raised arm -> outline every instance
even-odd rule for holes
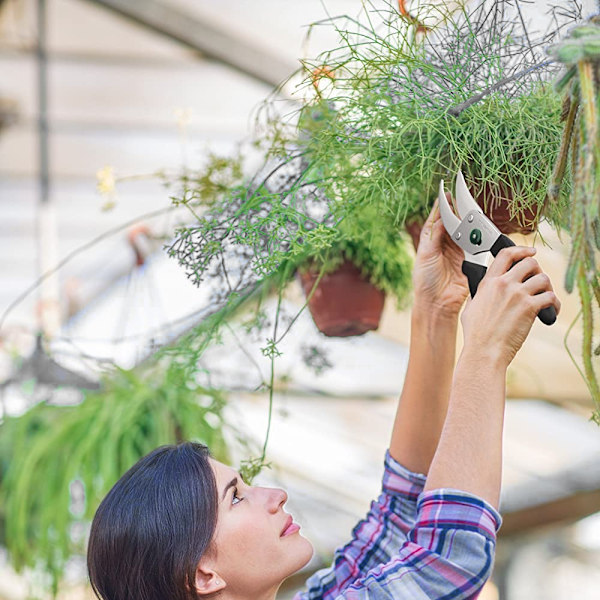
[[[489,268],[475,296],[463,313],[464,346],[455,371],[447,416],[425,487],[426,491],[441,488],[459,489],[482,498],[497,509],[499,500],[502,459],[502,436],[504,411],[506,370],[527,336],[539,310],[553,304],[558,314],[560,305],[549,280],[533,257],[536,249],[521,247],[504,248]]]
[[[355,528],[352,541],[336,553],[333,567],[316,574],[309,580],[308,590],[297,599],[373,600],[380,597],[421,599],[450,597],[461,600],[475,598],[492,571],[496,531],[501,522],[497,511],[501,474],[502,438],[506,369],[527,336],[539,310],[553,303],[558,313],[561,307],[549,281],[533,258],[534,248],[512,247],[501,251],[481,283],[475,298],[463,312],[464,347],[452,380],[457,316],[467,292],[461,271],[462,253],[452,244],[434,213],[425,226],[415,268],[415,301],[409,366],[393,431],[383,495],[373,505],[368,517]],[[429,472],[427,477],[406,471],[405,467],[412,471]]]
[[[411,321],[411,336],[408,366],[393,429],[390,446],[390,453],[393,458],[413,472],[427,474],[436,450],[446,415],[455,360],[456,337],[459,312],[468,293],[467,281],[461,270],[463,255],[459,247],[454,244],[446,232],[439,216],[436,205],[423,227],[413,273],[414,299]]]

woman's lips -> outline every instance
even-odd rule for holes
[[[281,534],[280,533],[280,537],[284,537],[292,534],[295,533],[300,530],[300,526],[293,522],[293,520],[291,516],[290,516],[286,522],[286,524]]]

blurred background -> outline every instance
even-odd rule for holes
[[[101,376],[115,365],[130,369],[202,320],[207,293],[193,286],[163,249],[183,216],[173,208],[163,174],[201,166],[210,152],[253,154],[247,145],[259,104],[306,59],[337,44],[333,28],[308,26],[332,15],[359,13],[361,0],[0,0],[0,369],[2,417],[22,414],[33,400],[79,403],[82,390],[96,390]],[[538,257],[559,291],[564,306],[558,323],[550,329],[538,323],[509,371],[502,512],[504,516],[494,576],[482,597],[518,600],[597,599],[600,585],[600,429],[588,419],[593,407],[587,389],[564,344],[576,354],[581,344],[578,297],[560,293],[570,241],[542,225]],[[378,330],[357,338],[332,339],[321,336],[307,314],[302,314],[280,360],[269,452],[274,468],[261,474],[261,480],[288,488],[290,508],[317,549],[311,565],[288,583],[281,597],[290,597],[311,571],[326,564],[336,546],[344,542],[378,490],[383,456],[407,362],[410,310],[400,311],[389,301]],[[266,426],[268,399],[265,394],[240,391],[256,366],[228,339],[208,355],[204,366],[220,372],[232,388],[225,414],[260,444]],[[4,550],[0,550],[0,599],[13,600],[44,594],[43,577],[30,568],[16,574]],[[72,558],[59,597],[90,598],[81,557]],[[315,370],[297,357],[318,346],[323,368]],[[293,283],[286,298],[291,314],[303,304],[299,284]],[[278,92],[289,100],[295,91],[293,79]]]

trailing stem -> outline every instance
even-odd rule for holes
[[[582,308],[583,324],[583,357],[584,369],[588,386],[597,410],[600,410],[600,390],[597,378],[592,362],[593,349],[592,345],[593,341],[593,322],[592,299],[590,293],[590,286],[587,277],[584,265],[581,263],[577,279]]]
[[[563,181],[568,161],[570,148],[574,131],[574,127],[579,107],[579,100],[572,99],[567,96],[568,106],[568,110],[565,122],[563,135],[561,139],[561,144],[548,191],[549,200],[554,203],[558,202],[561,185]]]
[[[600,146],[598,116],[598,101],[600,62],[600,21],[593,17],[585,24],[570,31],[569,37],[550,50],[566,67],[566,71],[556,84],[556,89],[564,94],[564,102],[568,109],[560,151],[555,165],[549,196],[554,200],[558,194],[561,180],[566,170],[567,156],[570,150],[573,186],[571,200],[570,223],[572,247],[565,279],[565,287],[570,293],[576,284],[580,296],[583,331],[582,357],[584,377],[596,408],[591,418],[600,425],[600,388],[593,363],[593,357],[600,354],[600,347],[593,348],[594,329],[593,306],[600,306],[600,280],[596,265],[596,250],[600,248],[599,198],[600,194]]]
[[[245,481],[249,484],[264,467],[270,465],[266,460],[266,456],[271,429],[274,399],[275,373],[276,373],[275,362],[276,358],[281,355],[276,346],[285,338],[293,325],[305,309],[316,290],[324,274],[325,269],[322,267],[307,297],[305,302],[283,333],[278,337],[279,322],[284,288],[280,285],[274,322],[272,339],[268,341],[267,347],[263,349],[263,353],[270,358],[270,373],[268,385],[269,397],[269,402],[266,433],[260,457],[243,461],[240,467],[240,473]],[[281,276],[287,278],[284,271]],[[287,266],[284,268],[291,268]]]
[[[581,131],[582,135],[582,145],[581,150],[584,161],[582,166],[583,174],[582,180],[581,199],[586,210],[586,220],[594,220],[598,213],[597,204],[593,198],[593,192],[596,187],[596,172],[594,163],[597,155],[598,135],[597,109],[595,96],[593,67],[590,61],[584,60],[578,62],[579,85],[583,118]]]

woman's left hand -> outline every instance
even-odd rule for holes
[[[415,294],[415,305],[443,316],[453,317],[457,316],[469,292],[467,279],[461,270],[464,254],[458,245],[454,243],[446,231],[440,216],[436,201],[429,216],[424,225],[421,234],[413,274],[413,283]]]

